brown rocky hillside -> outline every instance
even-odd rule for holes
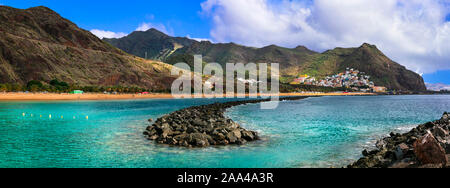
[[[89,32],[78,27],[73,23],[46,7],[36,7],[23,10],[0,5],[0,83],[14,83],[25,84],[31,80],[49,81],[55,79],[75,84],[84,85],[113,86],[135,86],[155,90],[167,90],[174,79],[170,74],[171,65],[156,61],[145,60],[128,54],[101,40]]]

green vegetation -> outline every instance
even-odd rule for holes
[[[0,92],[27,92],[25,91],[34,92],[40,92],[63,93],[68,93],[73,91],[78,90],[91,93],[101,93],[105,92],[114,93],[114,92],[121,93],[131,93],[150,92],[150,90],[137,87],[110,86],[109,87],[97,86],[81,86],[74,84],[69,84],[65,82],[61,82],[55,79],[47,83],[35,80],[28,82],[27,85],[11,84],[8,83],[4,84],[0,84]],[[160,92],[158,91],[152,91],[155,92]]]
[[[15,84],[0,84],[0,92],[8,92],[13,91],[11,92],[23,91],[23,87],[21,85]]]
[[[155,29],[151,29],[147,31],[138,31],[134,32],[127,36],[120,39],[108,39],[106,38],[103,40],[120,49],[121,49],[128,53],[144,58],[147,56],[147,58],[155,60],[163,60],[169,56],[175,50],[180,47],[192,45],[195,41],[187,38],[171,37]],[[135,43],[139,43],[139,45],[135,45]]]
[[[377,47],[369,44],[364,44],[357,48],[336,48],[322,53],[318,53],[301,46],[294,48],[285,48],[273,45],[260,48],[247,47],[232,43],[221,44],[221,43],[216,44],[209,42],[199,42],[184,38],[170,37],[154,29],[146,32],[135,32],[126,37],[119,39],[106,39],[104,40],[129,53],[143,57],[144,52],[148,50],[149,58],[163,61],[169,64],[173,64],[181,62],[185,62],[192,66],[193,58],[192,56],[196,54],[203,54],[203,62],[216,62],[221,64],[224,68],[226,63],[280,63],[280,72],[284,77],[280,80],[285,83],[297,77],[301,74],[306,74],[321,79],[328,75],[332,75],[343,71],[348,67],[352,67],[366,73],[377,86],[384,86],[392,90],[411,91],[422,91],[426,90],[423,80],[418,74],[407,70],[402,66],[386,57]],[[177,44],[181,44],[182,48],[175,48]],[[165,53],[168,51],[172,53]]]
[[[328,87],[309,85],[302,85],[304,84],[299,85],[281,84],[280,85],[280,92],[283,93],[302,92],[321,92],[325,93],[338,92],[343,92],[341,91],[348,92],[352,92],[353,90],[349,88],[338,88]]]
[[[31,91],[34,92],[38,91],[39,90],[43,87],[43,85],[40,81],[34,80],[30,81],[27,84],[26,88]]]
[[[65,82],[59,82],[59,81],[55,79],[55,80],[50,81],[50,85],[54,87],[56,91],[65,91],[70,90],[70,88],[69,84],[68,84]]]

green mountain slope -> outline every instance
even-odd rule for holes
[[[412,71],[408,70],[403,66],[391,60],[382,53],[375,45],[364,44],[360,47],[352,50],[352,51],[347,57],[343,57],[343,61],[339,64],[338,70],[341,71],[345,70],[346,67],[355,67],[364,72],[368,73],[371,77],[375,84],[383,86],[390,88],[401,90],[406,90],[425,91],[426,87],[423,78],[419,75]]]
[[[170,65],[155,61],[150,61],[130,55],[101,40],[89,32],[79,28],[73,23],[63,18],[55,12],[45,7],[36,7],[24,10],[0,5],[0,83],[12,83],[25,84],[31,80],[49,81],[55,79],[83,86],[89,85],[106,86],[135,86],[155,90],[165,90],[169,88],[171,83],[174,78],[170,76]]]
[[[140,57],[145,58],[146,52],[149,59],[159,60],[163,60],[167,57],[171,55],[174,51],[185,46],[189,46],[196,42],[187,38],[171,37],[155,29],[151,29],[144,32],[137,31],[132,33],[127,36],[120,39],[105,39],[103,40],[122,50],[128,53],[133,54]]]
[[[354,68],[367,73],[378,86],[384,86],[395,90],[422,91],[426,90],[423,78],[419,75],[392,61],[373,45],[365,44],[358,48],[338,48],[321,53],[314,52],[302,46],[294,48],[285,48],[273,45],[261,48],[248,47],[232,43],[223,44],[221,43],[215,44],[207,41],[199,42],[185,38],[170,37],[154,29],[144,32],[135,32],[128,36],[120,39],[104,39],[113,45],[127,52],[138,56],[143,57],[145,51],[152,55],[147,57],[162,60],[168,64],[172,64],[180,62],[193,63],[193,55],[198,54],[203,55],[203,62],[216,62],[223,65],[227,63],[246,63],[250,62],[259,63],[280,63],[280,71],[283,77],[292,79],[301,74],[306,74],[320,78],[338,73],[344,71],[347,67]],[[175,48],[176,44],[182,44]]]

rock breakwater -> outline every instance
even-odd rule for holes
[[[234,144],[241,145],[251,141],[259,140],[258,132],[247,130],[243,128],[238,124],[224,115],[226,109],[236,106],[270,101],[270,99],[258,99],[256,100],[250,100],[236,101],[224,103],[217,103],[208,105],[189,107],[164,116],[158,119],[150,126],[146,130],[144,134],[148,139],[160,144],[165,144],[184,147],[203,147]],[[287,97],[286,98],[282,98],[279,100],[300,100],[308,97]]]
[[[379,140],[376,145],[377,149],[372,151],[363,151],[364,157],[347,167],[352,168],[449,168],[450,166],[449,160],[450,154],[450,137],[449,133],[450,129],[450,113],[445,112],[440,120],[430,122],[420,125],[409,132],[404,134],[399,134],[391,133],[389,137]]]

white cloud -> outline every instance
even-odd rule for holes
[[[137,31],[146,31],[152,28],[156,29],[166,34],[174,36],[173,35],[174,33],[172,28],[169,28],[169,29],[163,24],[155,24],[148,22],[144,22],[143,24],[142,22],[136,30]]]
[[[126,33],[118,32],[118,33],[110,31],[101,30],[95,29],[91,30],[90,32],[93,34],[102,39],[105,38],[119,38],[123,37],[127,35]]]
[[[448,85],[440,83],[434,84],[430,83],[426,83],[427,89],[433,91],[449,90],[450,92],[450,85]]]
[[[198,38],[192,37],[189,35],[185,36],[190,39],[195,40],[199,42],[205,41],[214,42],[210,39],[204,38]]]
[[[136,31],[146,31],[152,28],[156,29],[166,34],[171,35],[174,33],[172,28],[167,29],[165,25],[161,24],[155,24],[148,22],[143,22],[145,23],[141,23],[135,30]],[[108,31],[97,29],[93,29],[89,31],[101,39],[106,38],[121,38],[128,35],[127,33],[122,32],[118,32]]]
[[[449,0],[327,0],[300,1],[292,0],[275,1],[271,0],[206,0],[202,5],[202,13],[212,19],[213,27],[210,34],[213,40],[219,42],[234,42],[257,47],[273,44],[289,47],[294,47],[298,45],[304,45],[315,50],[320,51],[337,47],[353,47],[358,46],[365,42],[375,44],[388,56],[412,70],[422,73],[429,73],[439,70],[450,69],[450,22],[445,21],[446,16],[450,13]]]

